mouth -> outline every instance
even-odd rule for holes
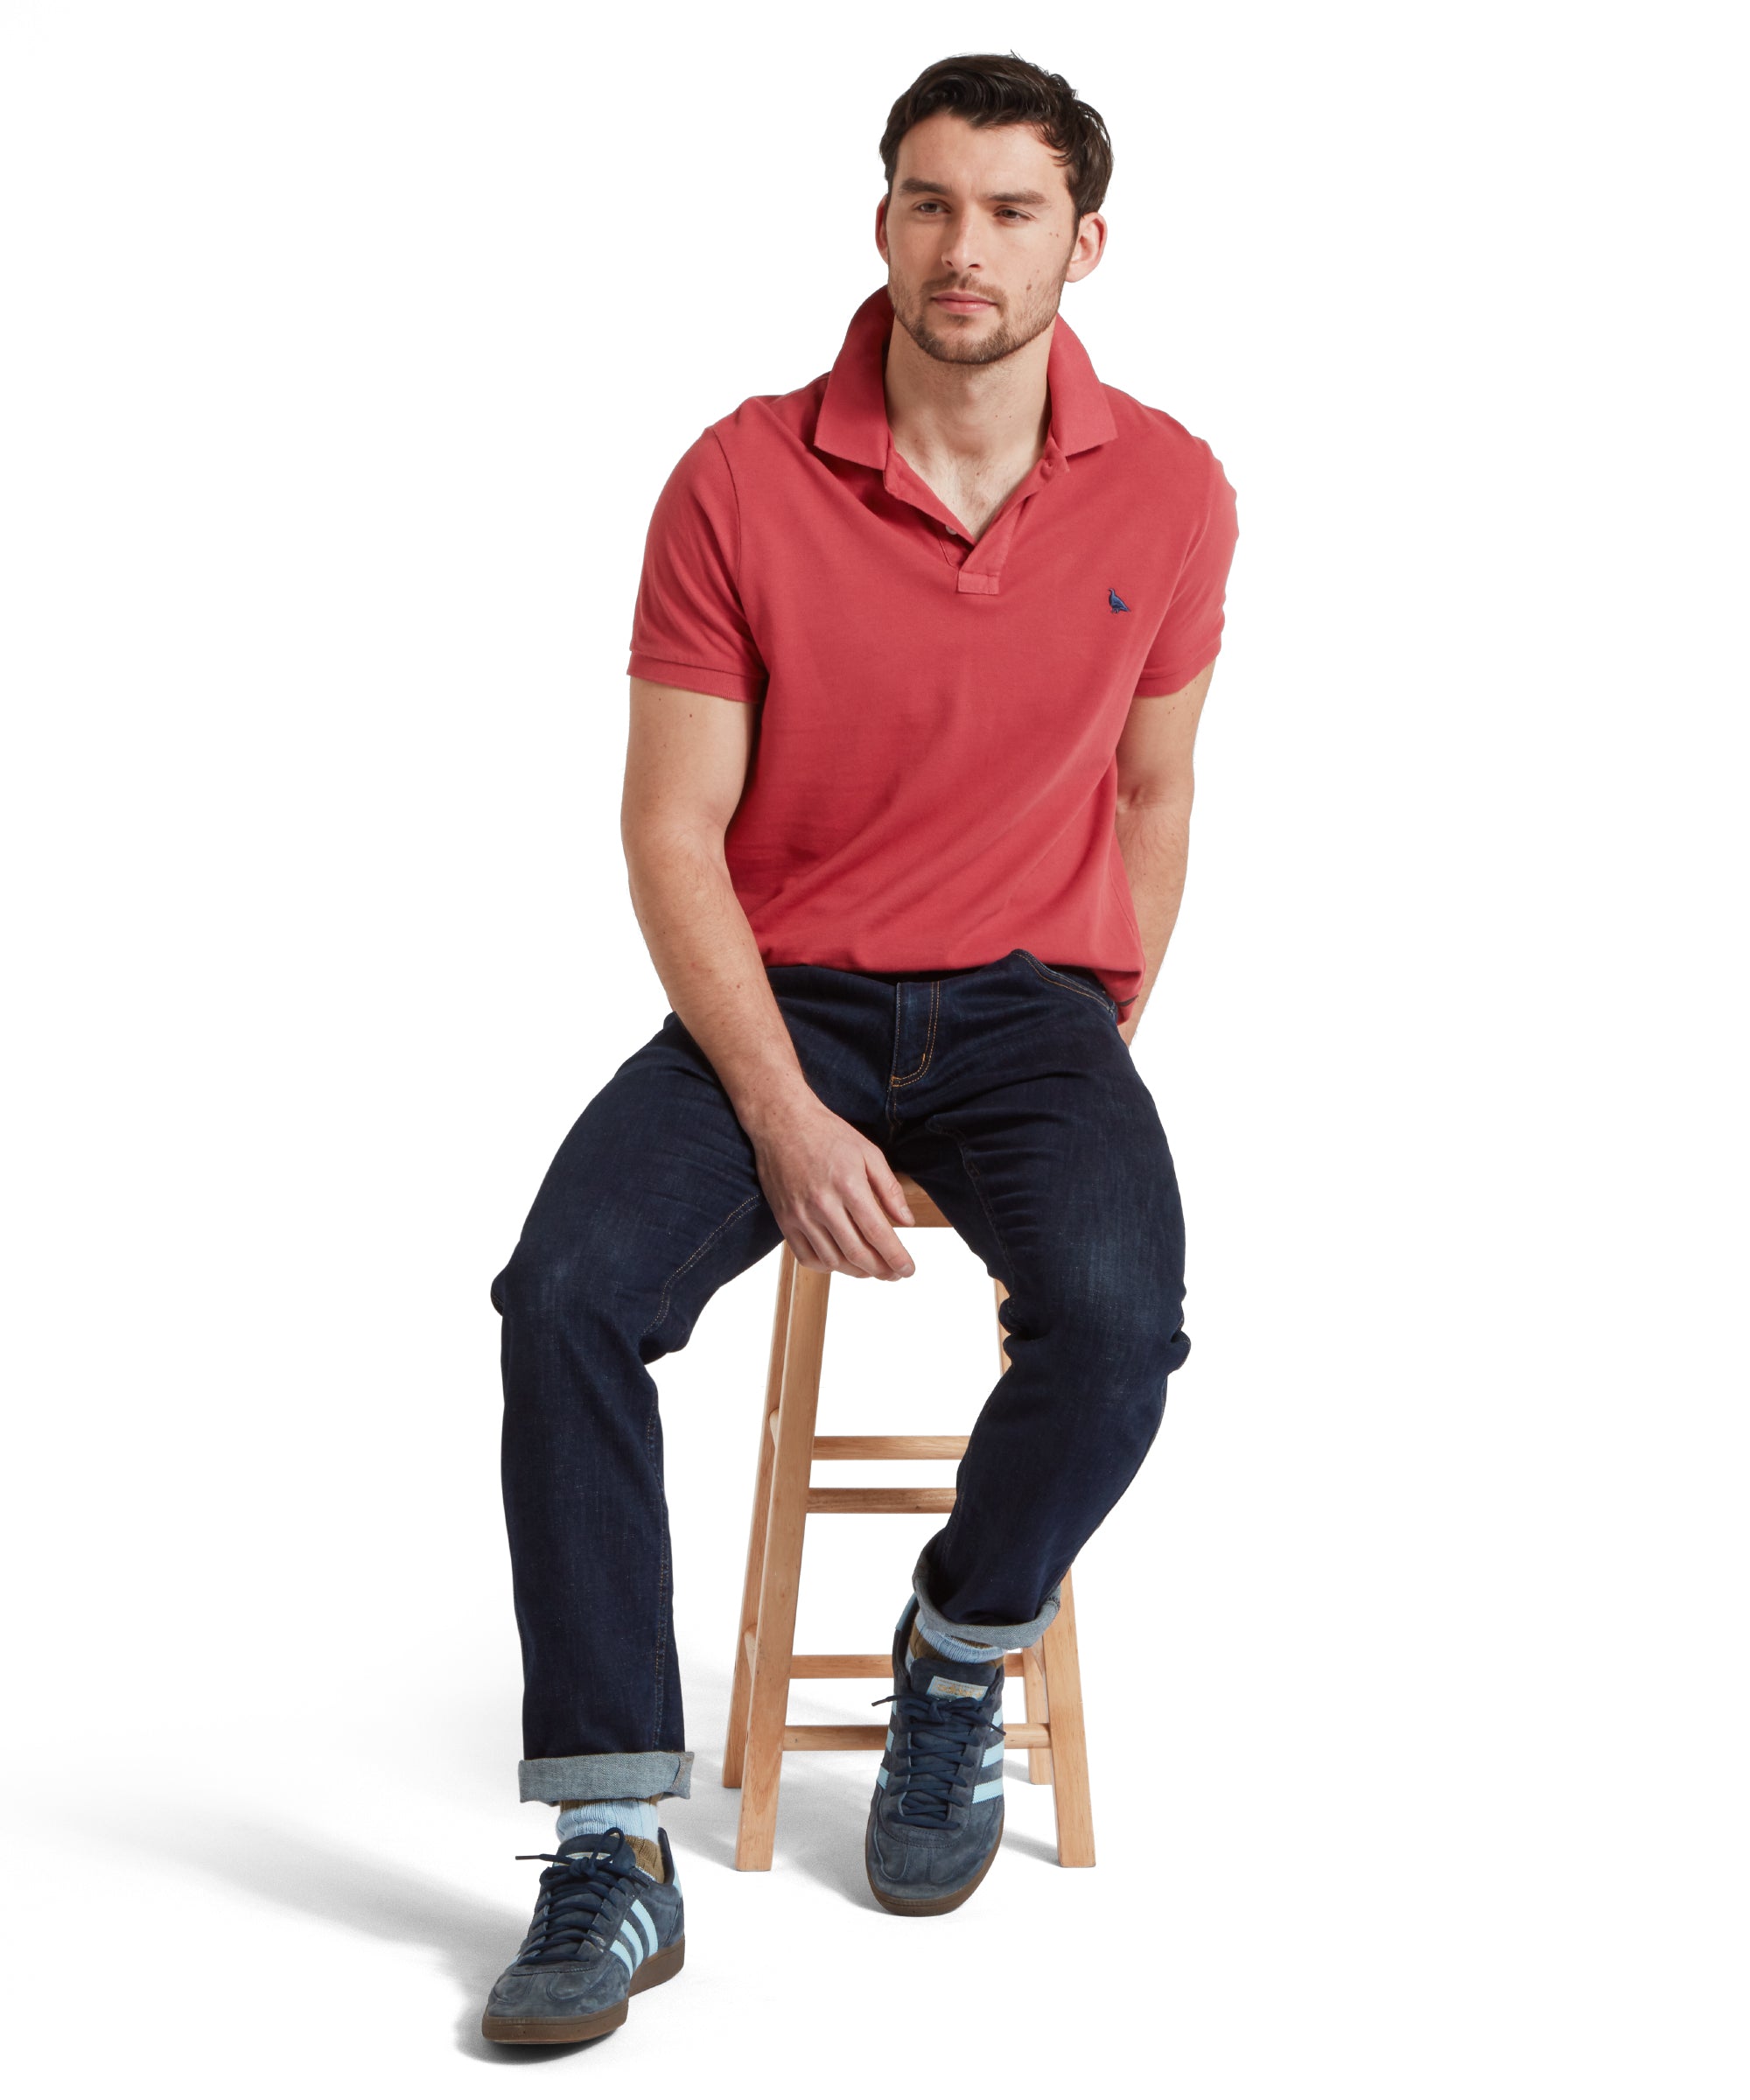
[[[971,314],[994,310],[994,302],[971,295],[950,294],[934,295],[933,302],[948,312]]]

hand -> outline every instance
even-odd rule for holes
[[[894,1281],[914,1273],[914,1265],[892,1226],[914,1223],[896,1176],[880,1150],[818,1101],[778,1119],[753,1138],[759,1178],[785,1239],[799,1264],[812,1270]]]

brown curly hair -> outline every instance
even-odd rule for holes
[[[960,54],[941,60],[926,68],[892,105],[880,144],[880,154],[891,196],[900,140],[912,127],[942,110],[949,110],[975,126],[1024,124],[1033,126],[1062,168],[1077,216],[1100,209],[1110,179],[1113,158],[1110,139],[1099,113],[1079,99],[1066,80],[1011,54]]]

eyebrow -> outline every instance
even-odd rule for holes
[[[1049,199],[1035,190],[990,192],[984,201],[1039,207],[1048,206]],[[947,186],[914,177],[906,178],[898,186],[901,195],[930,194],[946,197],[950,193]]]

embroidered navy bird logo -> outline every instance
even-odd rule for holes
[[[1127,612],[1130,609],[1118,595],[1115,589],[1109,588],[1109,603],[1110,610],[1115,613]]]

